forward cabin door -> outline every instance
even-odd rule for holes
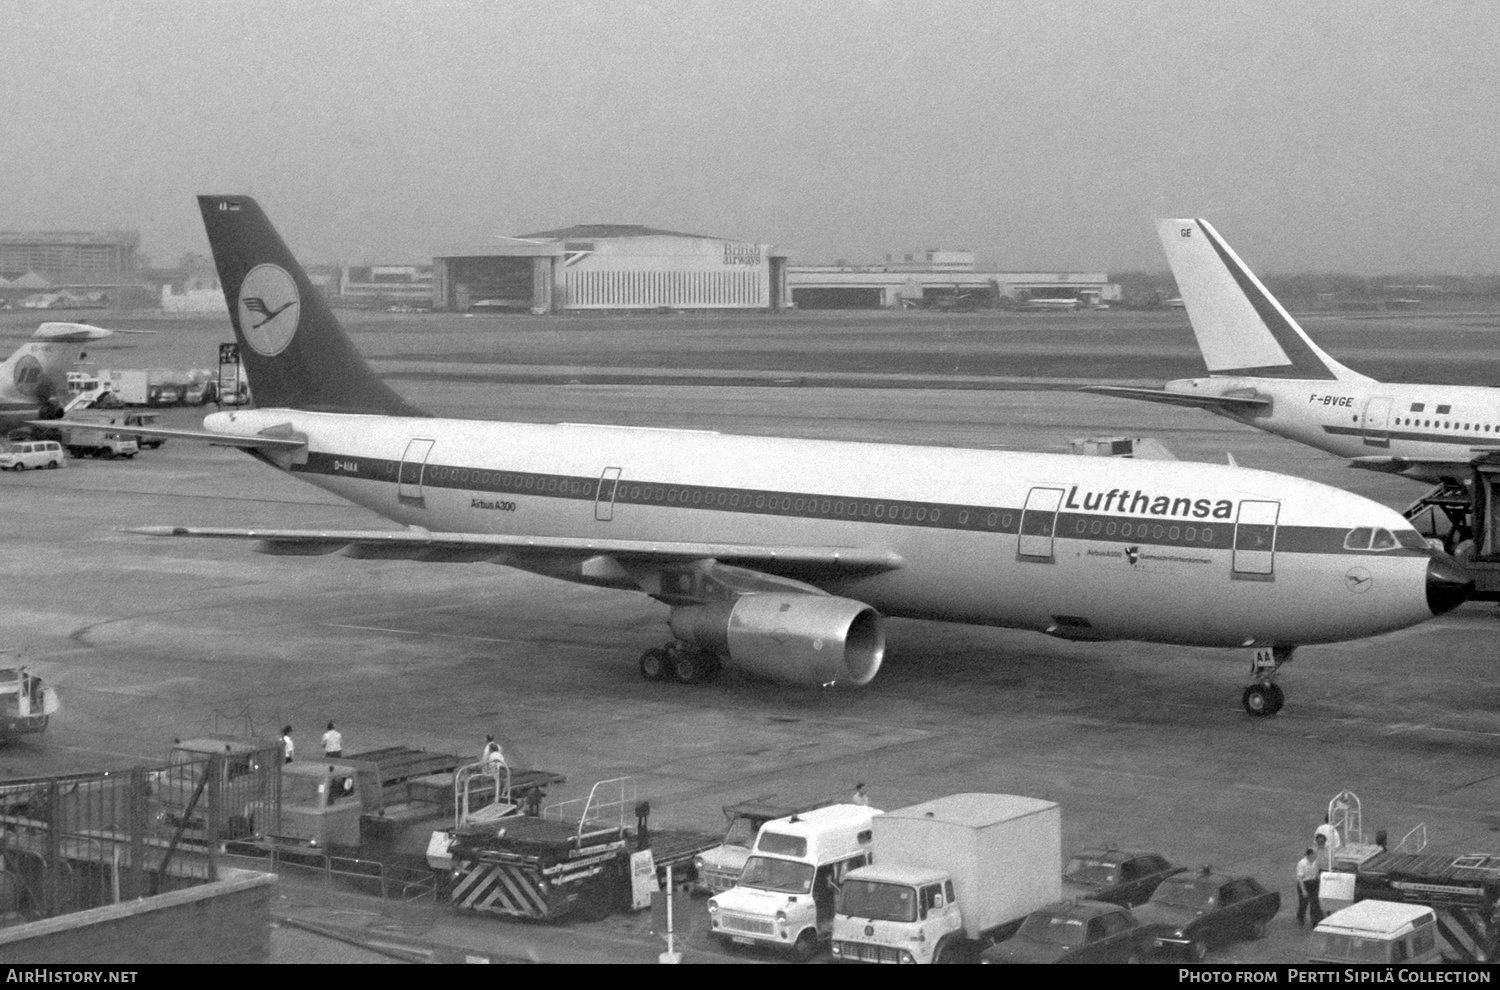
[[[1254,580],[1270,580],[1273,574],[1277,520],[1279,515],[1279,502],[1245,500],[1240,502],[1235,531],[1233,558],[1233,577]]]
[[[408,443],[400,465],[398,481],[398,499],[403,504],[425,507],[422,483],[427,459],[435,443],[434,439],[412,439]]]
[[[1373,397],[1367,401],[1364,417],[1364,442],[1365,446],[1389,447],[1390,440],[1389,429],[1389,416],[1393,402],[1391,397]]]
[[[1039,487],[1030,489],[1022,514],[1019,533],[1018,552],[1019,556],[1040,562],[1053,560],[1055,523],[1064,493],[1063,489]]]
[[[595,515],[596,521],[611,521],[616,491],[622,471],[620,467],[606,467],[602,473],[598,485],[595,506]]]

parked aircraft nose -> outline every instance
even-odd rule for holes
[[[1434,615],[1440,615],[1449,611],[1466,601],[1474,589],[1474,579],[1464,567],[1448,555],[1434,553],[1427,568],[1426,594],[1429,607]]]

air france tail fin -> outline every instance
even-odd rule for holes
[[[1319,348],[1207,222],[1200,219],[1162,219],[1157,222],[1158,233],[1179,289],[1203,358],[1211,374],[1323,380],[1371,380],[1337,362]]]
[[[243,362],[258,406],[318,411],[413,416],[427,415],[409,404],[375,375],[254,199],[238,195],[202,195],[198,200]]]

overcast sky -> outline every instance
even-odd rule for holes
[[[798,262],[872,260],[933,247],[970,249],[1003,269],[1166,270],[1150,221],[1158,216],[1206,216],[1257,271],[1500,273],[1500,6],[1491,2],[940,2],[746,2],[508,2],[212,0],[2,0],[0,25],[0,229],[139,228],[144,251],[160,264],[206,246],[193,194],[252,192],[305,261],[414,261],[485,237],[590,222],[633,223],[774,244]]]

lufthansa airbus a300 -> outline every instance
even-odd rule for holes
[[[644,592],[668,606],[673,642],[639,658],[643,675],[689,682],[710,676],[723,665],[792,685],[865,684],[876,675],[885,654],[883,615],[1024,628],[1074,640],[1134,640],[1249,650],[1254,679],[1242,695],[1246,711],[1260,716],[1280,709],[1284,695],[1271,677],[1298,645],[1356,639],[1417,624],[1462,602],[1472,585],[1465,571],[1426,543],[1398,513],[1361,497],[1308,481],[1232,466],[729,435],[696,431],[453,420],[427,417],[374,375],[253,198],[216,194],[198,198],[238,341],[260,409],[210,414],[197,438],[244,448],[266,463],[350,500],[405,528],[339,532],[152,527],[136,530],[150,535],[251,539],[265,552],[445,562],[494,562],[565,580]]]

